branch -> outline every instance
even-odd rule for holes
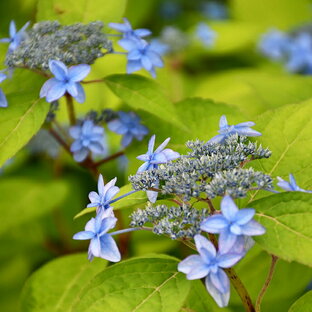
[[[98,167],[103,164],[110,161],[123,155],[124,155],[125,152],[123,150],[121,151],[120,151],[105,158],[97,162],[93,163],[94,168],[95,167]]]

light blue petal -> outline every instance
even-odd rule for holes
[[[150,35],[153,33],[148,29],[136,29],[135,31],[134,29],[134,34],[139,37],[145,37]]]
[[[85,227],[85,231],[90,231],[94,233],[95,233],[95,218],[91,218],[87,223]]]
[[[0,43],[10,43],[11,41],[11,39],[9,38],[2,38],[1,40],[0,38]]]
[[[140,160],[145,162],[149,161],[150,157],[150,156],[146,154],[143,154],[136,157],[136,158]]]
[[[92,202],[90,203],[99,203],[100,201],[100,197],[97,192],[91,191],[93,192],[90,192],[88,196],[90,201]]]
[[[121,143],[122,146],[125,147],[126,147],[132,142],[133,136],[131,133],[126,133],[123,137]]]
[[[133,50],[131,50],[128,54],[127,56],[128,60],[140,60],[142,56],[142,53],[137,49]]]
[[[113,217],[106,217],[101,221],[101,225],[99,230],[100,234],[100,236],[104,235],[106,233],[111,229],[115,227],[117,220],[117,218]]]
[[[153,153],[154,146],[156,137],[154,134],[150,139],[148,145],[148,149],[147,153],[148,155],[152,155]]]
[[[99,155],[104,153],[105,151],[105,146],[104,148],[103,143],[97,142],[91,142],[88,147],[91,151],[92,153],[97,154]]]
[[[75,161],[80,162],[81,162],[86,159],[89,153],[88,149],[86,148],[82,148],[82,149],[74,153],[73,158],[74,156]]]
[[[203,236],[199,234],[198,234],[194,236],[194,239],[196,247],[199,253],[201,253],[201,249],[206,249],[204,250],[208,251],[212,258],[216,256],[216,250],[214,246],[208,239]],[[203,254],[204,258],[206,259],[206,254]]]
[[[263,135],[261,133],[248,127],[239,127],[235,126],[235,131],[238,133],[236,134],[252,137],[259,136]]]
[[[170,141],[170,137],[168,138],[164,141],[164,142],[160,144],[158,148],[156,149],[154,153],[156,154],[162,152],[169,142]]]
[[[89,249],[90,253],[95,257],[101,257],[101,244],[99,239],[97,236],[92,239],[91,238]]]
[[[210,275],[208,275],[205,280],[205,284],[208,291],[215,301],[219,307],[226,307],[228,304],[230,296],[230,291],[229,291],[225,293],[221,293],[214,285],[211,280]]]
[[[43,85],[40,91],[40,98],[46,97],[48,93],[48,92],[54,85],[59,83],[59,80],[55,79],[57,78],[52,78],[48,80],[43,84]]]
[[[80,141],[78,140],[76,141],[75,141],[71,144],[70,149],[70,151],[74,153],[75,152],[79,151],[82,147],[83,149],[83,147]]]
[[[149,162],[152,164],[162,164],[167,162],[166,156],[162,153],[161,152],[159,153],[154,153],[152,160]]]
[[[16,32],[16,26],[14,20],[11,20],[9,28],[9,33],[11,38],[13,38],[15,36]]]
[[[219,122],[219,128],[222,129],[227,127],[228,125],[228,123],[225,115],[222,115]]]
[[[113,187],[110,187],[107,191],[105,195],[105,202],[109,201],[114,198],[119,191],[120,191],[119,187],[115,186],[111,186]]]
[[[229,252],[236,242],[237,238],[237,236],[226,230],[226,231],[221,232],[219,236],[219,250],[221,254],[223,254]]]
[[[86,240],[91,239],[93,238],[95,234],[93,232],[89,231],[83,231],[76,233],[73,237],[73,239],[78,240]]]
[[[251,121],[247,122],[240,123],[234,126],[237,127],[250,127],[255,126],[255,123],[253,122],[249,122]]]
[[[255,214],[255,210],[251,208],[246,208],[244,209],[240,209],[236,214],[234,221],[236,224],[241,225],[245,224],[251,220]]]
[[[235,223],[234,223],[230,225],[229,229],[232,234],[237,235],[241,235],[242,233],[242,231],[241,226]]]
[[[103,195],[105,198],[108,196],[106,195],[109,190],[113,187],[114,187],[117,180],[116,176],[115,178],[110,181],[104,186]]]
[[[60,98],[64,95],[66,91],[66,87],[62,81],[58,81],[56,79],[52,86],[48,89],[46,97],[46,101],[50,103]]]
[[[180,157],[180,154],[179,153],[174,151],[171,149],[165,149],[161,152],[164,156],[165,155],[167,161],[171,161],[176,159]]]
[[[178,271],[183,273],[188,274],[195,268],[204,264],[200,256],[198,255],[192,255],[190,256],[189,256],[183,260],[178,264]]]
[[[279,177],[277,177],[279,181],[277,184],[279,187],[287,191],[294,191],[292,187],[289,182],[286,181]]]
[[[295,179],[293,175],[291,174],[289,174],[289,178],[290,184],[294,191],[295,190],[298,188],[298,187]]]
[[[68,75],[68,71],[66,66],[63,62],[55,60],[50,60],[49,63],[49,67],[51,72],[52,72],[56,79],[61,80],[59,81],[64,81],[67,79]]]
[[[229,268],[233,266],[239,261],[241,260],[241,259],[244,255],[244,253],[237,254],[231,253],[227,254],[224,254],[218,255],[217,259],[218,263],[218,266],[224,268]]]
[[[158,192],[154,191],[146,191],[146,192],[148,199],[151,203],[155,203],[157,199],[158,195]]]
[[[164,64],[159,54],[153,51],[149,51],[147,52],[147,56],[148,56],[150,60],[153,65],[154,66],[159,67],[163,67],[164,65]]]
[[[210,275],[209,276],[211,281],[217,290],[218,290],[223,294],[229,292],[230,288],[230,283],[228,278],[226,274],[222,269],[218,269],[217,273],[210,273]]]
[[[111,28],[123,33],[127,32],[132,30],[131,25],[130,28],[128,23],[124,24],[120,23],[110,23],[107,25]]]
[[[266,231],[264,227],[259,223],[254,220],[252,220],[246,224],[241,226],[242,232],[242,234],[250,236],[263,235],[265,232]]]
[[[66,84],[66,89],[69,94],[73,97],[76,97],[78,94],[77,83],[73,82],[73,83],[70,82]]]
[[[137,173],[142,172],[147,170],[150,164],[148,163],[150,162],[145,162],[145,163],[141,165],[138,169]]]
[[[209,143],[218,143],[222,142],[225,138],[226,136],[224,134],[221,134],[217,135],[212,138],[207,142]]]
[[[119,250],[115,241],[114,240],[109,234],[104,234],[106,235],[101,236],[100,240],[101,248],[101,258],[105,259],[112,262],[118,262],[121,260],[121,256]]]
[[[130,39],[124,39],[126,38],[119,40],[118,43],[122,48],[128,51],[134,50],[138,48],[138,44],[137,41]]]
[[[80,138],[81,132],[81,127],[79,126],[74,126],[69,129],[69,133],[72,138],[76,139],[76,140]]]
[[[97,186],[98,188],[98,192],[99,196],[105,196],[105,189],[104,180],[102,174],[100,174],[98,178],[98,182]]]
[[[89,65],[85,64],[79,64],[81,65],[71,66],[68,70],[68,77],[70,81],[75,82],[79,82],[83,80],[90,72],[91,68]]]
[[[141,58],[141,62],[144,68],[148,71],[150,71],[152,69],[153,65],[151,61],[148,56],[144,55]]]
[[[0,107],[7,107],[8,105],[8,103],[5,95],[2,89],[0,89]]]
[[[127,73],[130,74],[141,69],[142,69],[142,65],[140,60],[137,61],[133,61],[129,60],[127,64]]]
[[[220,215],[215,215],[210,217],[209,217],[201,223],[201,227],[200,225],[201,230],[205,231],[209,233],[214,233],[214,234],[222,232],[224,229],[228,227],[229,223],[229,222],[224,216]]]
[[[222,213],[227,220],[230,221],[234,221],[236,216],[236,214],[238,211],[238,209],[235,203],[231,197],[226,195],[227,196],[224,196],[221,202],[221,209]]]
[[[209,268],[207,264],[202,261],[203,262],[199,263],[195,266],[192,269],[187,275],[187,279],[190,280],[200,279],[205,277],[207,276],[209,272]]]
[[[122,134],[122,135],[127,133],[128,131],[128,127],[121,122],[120,119],[115,119],[113,120],[108,122],[107,125],[109,129],[110,130],[118,134]]]
[[[86,98],[84,90],[80,83],[76,83],[76,87],[78,92],[77,96],[74,97],[77,102],[80,103],[84,103]]]

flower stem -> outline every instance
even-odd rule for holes
[[[97,167],[105,163],[110,161],[123,155],[124,155],[125,152],[124,151],[120,151],[107,157],[99,161],[94,163],[93,166],[96,167]]]
[[[278,257],[274,255],[271,255],[272,259],[271,260],[271,264],[269,272],[266,280],[259,294],[255,304],[256,312],[260,312],[261,310],[261,302],[268,287],[273,277],[274,272]]]
[[[75,125],[76,123],[76,119],[75,112],[74,108],[73,99],[67,92],[65,95],[66,99],[68,115],[69,119],[71,125]]]
[[[70,149],[69,145],[68,145],[62,137],[51,127],[49,128],[49,132],[58,143],[71,155],[72,155]]]
[[[108,233],[111,235],[115,235],[131,232],[141,230],[145,230],[152,231],[152,228],[144,227],[138,227],[136,228],[131,228],[120,230],[114,232]]]

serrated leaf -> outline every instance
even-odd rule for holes
[[[310,291],[308,292],[297,300],[291,307],[289,310],[289,312],[309,312],[311,311],[312,303],[312,291]]]
[[[21,311],[26,312],[65,312],[74,311],[72,308],[82,294],[84,289],[88,284],[91,279],[105,268],[107,262],[102,259],[95,259],[91,264],[87,259],[87,253],[79,254],[71,255],[59,258],[48,263],[33,274],[26,283],[23,290],[21,298]]]
[[[49,182],[39,182],[34,180],[18,178],[7,178],[7,179],[0,181],[0,207],[2,224],[0,228],[0,234],[4,234],[7,230],[42,216],[55,208],[62,203],[67,193],[67,184],[61,181]]]
[[[119,20],[123,15],[127,4],[127,0],[120,0],[108,1],[94,0],[90,1],[86,0],[39,0],[37,8],[37,21],[46,20],[59,20],[62,24],[81,23],[86,23],[98,20],[102,21],[106,23],[113,22],[119,22]]]
[[[132,194],[112,204],[112,205],[115,211],[116,210],[127,208],[131,208],[136,207],[147,202],[147,197],[145,192],[141,191]],[[115,196],[115,198],[119,197],[133,190],[131,183],[126,185],[120,188],[120,192]],[[89,213],[92,213],[96,211],[96,207],[89,207],[91,208],[86,208],[77,214],[74,218],[75,219]]]
[[[132,75],[124,74],[116,74],[104,78],[104,81],[111,90],[127,104],[131,107],[138,110],[142,110],[154,115],[161,119],[166,121],[186,131],[187,129],[178,117],[173,103],[167,98],[159,85],[151,79],[141,76],[133,74]]]
[[[287,261],[296,261],[312,267],[312,234],[311,230],[312,226],[312,195],[300,192],[287,192],[273,195],[272,195],[250,203],[249,206],[256,209],[256,219],[267,229],[264,235],[253,237],[259,245],[269,252]]]
[[[86,290],[81,299],[74,308],[74,312],[93,312],[97,311],[124,312],[178,312],[182,306],[184,301],[188,294],[190,287],[190,282],[186,279],[184,274],[177,272],[177,261],[173,259],[160,257],[145,257],[128,260],[112,266],[108,268],[97,276],[92,282],[90,288]]]
[[[1,111],[0,118],[1,127],[0,132],[0,167],[19,150],[23,147],[40,128],[44,121],[49,109],[50,105],[42,99],[39,99],[39,90],[44,80],[39,76],[26,70],[16,70],[12,79],[4,81],[1,85],[1,87],[5,93],[8,100],[9,106],[5,108],[0,108]]]

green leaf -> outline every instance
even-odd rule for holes
[[[39,99],[39,91],[43,82],[42,78],[26,70],[23,72],[17,70],[14,74],[14,80],[7,80],[2,83],[1,87],[6,94],[9,105],[7,108],[1,108],[0,121],[1,125],[0,136],[0,167],[19,150],[23,147],[40,128],[44,121],[49,109],[49,103],[46,103],[44,99]]]
[[[147,202],[147,197],[145,192],[141,191],[132,194],[112,204],[112,205],[115,211],[116,210],[128,208],[133,208],[138,206]],[[115,196],[115,198],[119,197],[133,190],[131,183],[126,185],[120,188],[120,192]],[[96,207],[89,207],[91,208],[86,208],[84,209],[76,215],[75,215],[74,219],[75,219],[89,213],[92,213],[96,211]]]
[[[289,312],[309,312],[311,311],[312,303],[312,291],[309,291],[295,302],[291,307],[289,310]]]
[[[100,311],[121,312],[179,312],[188,294],[190,287],[190,283],[186,278],[184,274],[177,272],[177,266],[178,262],[173,258],[152,256],[152,257],[136,258],[116,264],[108,268],[97,276],[91,283],[89,288],[85,290],[84,294],[74,307],[74,312],[91,312]]]
[[[98,20],[102,21],[106,23],[113,22],[119,22],[119,20],[123,15],[127,4],[127,0],[120,0],[108,1],[94,0],[90,1],[86,0],[39,0],[37,10],[37,21],[46,20],[59,20],[62,24],[81,23],[86,23]]]
[[[145,111],[158,117],[159,118],[185,130],[186,128],[177,115],[174,105],[167,97],[159,85],[151,79],[141,76],[133,74],[132,75],[124,74],[116,74],[104,78],[104,81],[111,90],[126,103],[133,108]]]
[[[287,261],[296,261],[312,267],[312,212],[311,208],[312,202],[312,195],[300,192],[287,192],[273,195],[272,195],[250,203],[249,206],[256,209],[256,219],[267,229],[264,235],[254,237],[257,243],[269,252]]]
[[[288,173],[292,173],[295,177],[299,186],[303,188],[311,186],[312,180],[312,166],[311,159],[307,156],[312,154],[312,121],[311,117],[312,113],[312,101],[310,100],[303,103],[299,103],[294,105],[288,105],[265,113],[256,120],[256,130],[260,131],[263,135],[258,139],[262,145],[269,148],[272,152],[272,156],[268,159],[254,161],[252,164],[253,167],[274,176],[280,176],[288,181]],[[259,193],[255,192],[252,196],[252,200]]]
[[[0,181],[0,208],[2,224],[0,228],[0,235],[4,233],[12,228],[42,216],[50,211],[54,209],[63,202],[67,193],[67,186],[63,181],[47,182],[39,182],[34,180],[18,178],[7,178],[4,180]]]
[[[51,311],[56,312],[77,311],[72,309],[73,305],[77,302],[82,294],[85,287],[93,277],[104,269],[107,263],[101,259],[95,259],[91,264],[87,259],[87,253],[83,254],[78,254],[62,257],[52,261],[45,265],[33,274],[26,283],[23,290],[21,298],[21,311],[26,312],[43,312],[43,311],[47,312]]]

